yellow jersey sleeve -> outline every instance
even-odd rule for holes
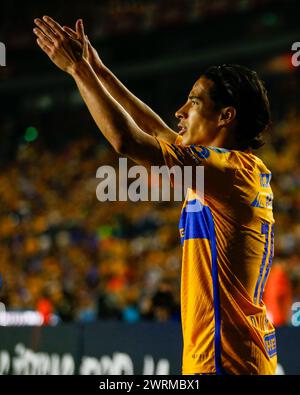
[[[168,143],[161,139],[157,138],[157,140],[161,148],[164,159],[167,166],[170,167],[177,165],[181,166],[188,165],[199,165],[219,168],[226,165],[228,150],[222,148],[212,147],[208,147],[200,145],[193,145],[185,146],[181,145],[181,136],[178,136],[174,144]],[[220,154],[224,154],[221,157]]]
[[[204,187],[207,193],[214,195],[223,195],[230,185],[230,182],[233,178],[235,169],[228,160],[231,151],[222,148],[212,147],[208,147],[200,145],[195,145],[185,146],[181,145],[182,136],[178,136],[174,144],[170,144],[158,138],[156,138],[161,148],[165,163],[169,169],[175,166],[183,167],[190,166],[194,168],[198,166],[204,166]],[[193,172],[193,184],[197,173]]]

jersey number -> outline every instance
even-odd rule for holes
[[[271,268],[274,251],[274,224],[271,225],[263,222],[262,227],[262,232],[265,236],[264,252],[263,254],[262,261],[260,267],[259,276],[256,285],[254,295],[254,303],[260,304],[263,294],[266,282]],[[270,242],[269,244],[270,227],[271,229],[271,235]],[[269,256],[267,267],[266,264],[268,254]]]

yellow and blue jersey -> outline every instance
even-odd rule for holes
[[[262,161],[252,153],[197,145],[182,146],[179,138],[174,145],[158,139],[166,164],[170,168],[176,165],[183,166],[204,166],[204,198],[192,186],[188,190],[181,214],[179,225],[179,230],[183,251],[181,281],[181,306],[183,342],[182,374],[274,374],[277,362],[275,330],[267,318],[262,296],[271,266],[274,250],[274,221],[272,209],[273,196],[270,184],[271,174]]]

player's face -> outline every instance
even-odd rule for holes
[[[194,85],[188,97],[187,101],[175,114],[180,121],[178,126],[180,130],[179,134],[183,136],[182,144],[185,145],[197,144],[210,146],[217,136],[220,112],[214,108],[214,104],[209,95],[209,90],[212,86],[214,82],[202,76]]]

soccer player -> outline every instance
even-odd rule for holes
[[[34,20],[37,26],[34,30],[40,47],[58,67],[72,76],[91,114],[102,133],[118,153],[148,167],[154,165],[205,166],[204,180],[205,192],[204,201],[191,184],[182,209],[179,226],[183,253],[181,291],[181,312],[184,344],[182,374],[274,374],[277,362],[275,333],[272,324],[268,321],[262,295],[271,266],[274,249],[274,221],[272,211],[272,191],[270,186],[271,174],[264,164],[252,151],[262,145],[262,135],[270,123],[269,104],[265,88],[255,72],[238,65],[213,66],[206,70],[194,84],[185,104],[176,112],[180,130],[179,135],[173,131],[154,113],[127,90],[100,61],[84,33],[82,21],[77,22],[76,32],[64,28],[49,17]],[[74,34],[78,35],[83,47],[79,46]],[[201,210],[189,210],[198,204]]]

